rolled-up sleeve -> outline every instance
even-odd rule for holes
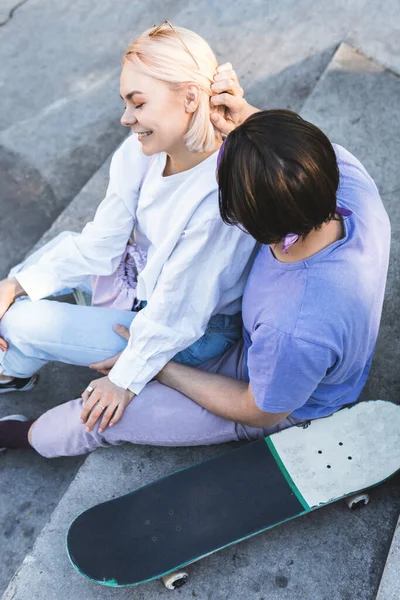
[[[189,222],[172,254],[164,266],[154,291],[146,307],[140,311],[132,323],[130,331],[131,336],[127,346],[108,376],[115,384],[138,394],[143,388],[165,365],[175,354],[189,346],[203,335],[209,320],[217,308],[223,293],[239,283],[248,264],[255,244],[254,240],[235,227],[226,226],[220,218],[212,218],[201,224],[197,221]]]
[[[332,349],[296,337],[291,334],[277,330],[267,324],[260,324],[252,334],[247,357],[247,363],[250,383],[255,402],[261,411],[275,413],[292,411],[301,407],[307,402],[334,363],[336,358]]]
[[[72,232],[61,237],[59,241],[33,265],[28,267],[15,275],[20,284],[32,300],[37,300],[50,295],[66,287],[76,287],[90,275],[108,275],[113,273],[117,267],[125,248],[134,224],[135,208],[134,201],[129,207],[122,197],[119,182],[121,175],[121,153],[119,149],[115,154],[112,160],[110,170],[110,180],[106,195],[99,207],[92,222],[88,223],[80,234]]]

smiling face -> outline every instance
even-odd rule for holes
[[[123,67],[120,80],[120,93],[125,105],[125,110],[121,120],[122,125],[132,128],[141,143],[144,154],[149,155],[161,152],[169,154],[183,150],[185,146],[184,136],[188,129],[193,112],[187,108],[187,87],[183,84],[180,89],[174,90],[166,83],[143,74],[138,67],[126,60]]]

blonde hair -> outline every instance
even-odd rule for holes
[[[218,63],[214,54],[207,42],[196,33],[181,27],[174,27],[183,40],[179,38],[170,26],[164,25],[154,35],[150,35],[155,28],[147,30],[131,43],[126,51],[122,63],[129,61],[138,66],[144,74],[169,84],[174,89],[178,89],[181,83],[196,83],[200,89],[198,108],[193,114],[185,139],[186,146],[190,152],[210,152],[214,150],[216,140],[221,140],[221,134],[213,125],[210,120],[210,107],[211,85]],[[185,43],[191,54],[185,49]]]

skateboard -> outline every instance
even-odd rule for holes
[[[388,479],[400,469],[400,406],[383,399],[361,403],[342,409],[331,416],[311,421],[308,427],[295,426],[169,475],[121,497],[97,505],[80,514],[71,524],[67,537],[67,547],[70,560],[77,571],[94,582],[108,586],[130,586],[160,578],[169,589],[180,587],[188,578],[184,567],[208,555],[304,514],[344,498],[350,507],[368,502],[368,495],[362,492]]]

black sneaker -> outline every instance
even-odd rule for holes
[[[10,381],[6,382],[0,382],[0,394],[12,392],[21,392],[30,391],[36,384],[39,378],[40,377],[36,374],[29,378],[14,378]]]

